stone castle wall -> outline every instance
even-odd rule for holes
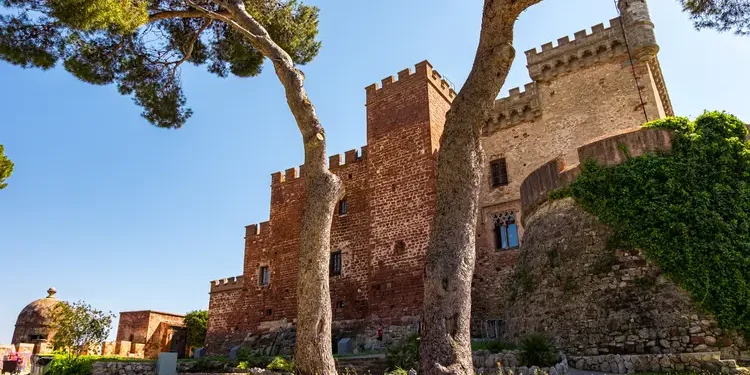
[[[396,340],[416,331],[421,310],[423,266],[430,223],[434,209],[435,183],[435,154],[445,114],[455,93],[427,61],[398,73],[398,79],[390,77],[366,88],[368,143],[366,147],[330,157],[328,166],[344,183],[348,211],[343,213],[336,209],[332,226],[331,250],[342,254],[342,273],[330,277],[335,339],[346,336],[355,339],[361,348],[382,345],[383,341],[375,340],[378,328],[383,328],[385,336]],[[247,227],[243,276],[212,282],[207,343],[210,350],[222,352],[243,342],[266,342],[263,336],[271,332],[292,331],[296,316],[296,281],[300,223],[304,200],[304,169],[293,168],[272,175],[270,221]],[[260,267],[269,267],[270,285],[259,285]]]
[[[512,89],[509,96],[498,100],[482,139],[488,162],[480,199],[481,207],[477,232],[477,262],[472,289],[472,334],[487,337],[492,324],[494,334],[501,332],[509,287],[514,277],[513,268],[519,258],[519,250],[495,251],[493,216],[509,211],[519,220],[524,209],[519,192],[524,178],[549,160],[557,157],[570,162],[577,160],[576,148],[600,136],[636,128],[644,122],[673,114],[656,55],[655,40],[645,4],[621,0],[623,17],[575,34],[575,39],[559,38],[557,47],[550,43],[526,52],[531,82],[523,90]],[[394,340],[418,331],[422,307],[424,258],[434,209],[436,157],[445,116],[456,93],[428,62],[421,62],[413,73],[409,68],[366,88],[367,124],[367,144],[360,153],[354,150],[330,158],[330,169],[344,181],[349,213],[333,217],[331,251],[342,251],[343,273],[330,279],[334,320],[334,338],[355,337],[359,346],[378,346],[373,340],[379,327]],[[242,276],[212,283],[207,346],[223,353],[231,347],[274,331],[293,331],[296,312],[296,283],[299,222],[304,201],[303,171],[293,168],[272,175],[270,221],[246,228],[245,259]],[[490,189],[489,161],[505,157],[509,176],[509,185]],[[271,270],[270,286],[258,285],[259,268],[267,266]],[[626,38],[634,37],[635,59],[628,52]]]
[[[556,158],[530,174],[520,187],[526,234],[508,301],[504,339],[515,341],[530,333],[541,332],[554,339],[556,345],[568,354],[582,357],[575,360],[581,369],[620,372],[642,371],[654,366],[660,369],[692,369],[713,371],[733,364],[704,359],[701,355],[679,357],[691,353],[717,353],[717,361],[740,359],[747,355],[748,346],[743,334],[722,329],[714,318],[696,305],[688,293],[663,276],[657,265],[647,259],[639,250],[619,247],[613,241],[613,230],[585,211],[570,198],[549,201],[549,193],[570,184],[580,173],[580,165],[566,167],[564,161]],[[671,151],[672,131],[660,129],[640,129],[596,140],[577,149],[578,159],[582,161],[595,160],[598,164],[612,166],[647,153]]]
[[[612,19],[607,27],[602,24],[575,33],[574,38],[564,37],[558,39],[556,46],[551,43],[544,44],[540,51],[533,49],[526,52],[529,74],[533,81],[522,88],[511,88],[508,96],[497,100],[492,120],[485,128],[482,143],[487,159],[480,196],[480,213],[477,225],[477,260],[474,278],[472,302],[474,335],[486,335],[486,321],[493,320],[501,322],[507,299],[505,287],[513,277],[513,268],[518,258],[518,249],[496,251],[494,237],[495,217],[513,213],[517,220],[524,212],[521,200],[521,184],[528,175],[552,159],[558,158],[570,165],[578,162],[577,148],[599,137],[639,128],[645,122],[673,114],[656,55],[658,48],[649,48],[648,41],[655,40],[652,27],[643,26],[649,15],[642,6],[622,10],[625,17]],[[490,161],[505,158],[509,180],[507,185],[494,187],[491,183]],[[639,55],[640,59],[631,60],[623,31],[643,37],[643,50]],[[525,229],[521,225],[519,237],[523,235]],[[637,16],[630,16],[631,11],[637,11]]]
[[[116,341],[113,349],[106,347],[102,348],[104,354],[112,350],[112,354],[124,357],[143,358],[156,358],[161,351],[169,351],[169,335],[170,327],[184,327],[184,316],[153,311],[120,312]]]

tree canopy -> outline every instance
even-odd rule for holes
[[[746,35],[750,34],[750,0],[679,0],[682,5],[684,10],[689,13],[691,18],[694,22],[697,29],[709,28],[718,30],[719,32],[731,31],[738,35]]]
[[[9,178],[12,173],[14,168],[14,164],[4,153],[4,147],[0,144],[0,190],[6,187],[8,185],[4,181]]]
[[[151,123],[162,128],[180,128],[193,113],[186,103],[180,78],[180,66],[185,62],[198,66],[205,66],[208,71],[220,77],[234,76],[251,77],[261,73],[265,56],[232,26],[233,21],[221,6],[222,1],[194,0],[4,0],[0,8],[0,59],[25,68],[51,69],[60,61],[66,70],[82,81],[97,85],[115,84],[122,95],[132,95],[135,103],[143,108],[142,115]],[[316,39],[318,32],[318,9],[292,0],[244,0],[248,13],[264,26],[273,40],[288,53],[296,64],[308,64],[318,53],[322,44]]]
[[[192,311],[185,315],[184,320],[187,332],[187,343],[189,347],[196,348],[204,346],[206,336],[207,328],[208,312],[205,310],[198,310],[196,311]]]
[[[55,332],[51,342],[55,350],[64,351],[73,356],[78,356],[84,354],[89,350],[102,343],[107,339],[110,331],[113,317],[112,313],[106,313],[95,309],[82,301],[73,303],[61,302],[54,307],[52,318],[52,327]]]

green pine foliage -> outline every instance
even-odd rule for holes
[[[131,33],[148,22],[147,2],[138,0],[47,0],[50,11],[50,16],[71,28],[83,31],[104,30],[110,29],[119,33]]]
[[[0,190],[4,189],[8,185],[4,181],[9,178],[12,173],[14,168],[14,164],[4,153],[4,147],[0,144]]]
[[[750,144],[746,139],[748,132],[744,123],[734,116],[719,112],[707,112],[692,122],[685,118],[669,118],[648,123],[643,126],[671,129],[675,132],[672,151],[668,154],[652,154],[630,159],[621,165],[607,168],[592,162],[585,163],[582,173],[574,183],[556,196],[571,196],[587,210],[614,229],[617,238],[627,245],[644,250],[647,256],[658,264],[663,273],[690,293],[697,304],[714,315],[723,328],[740,330],[750,335]]]
[[[93,85],[115,85],[122,95],[131,95],[135,103],[143,109],[142,116],[155,126],[166,128],[180,128],[190,117],[193,111],[187,106],[182,87],[180,67],[185,63],[204,67],[211,73],[223,78],[231,74],[240,77],[252,77],[261,74],[265,58],[243,35],[221,20],[206,18],[182,1],[164,0],[5,0],[0,3],[0,59],[24,68],[50,69],[62,61],[62,66],[76,78]],[[296,0],[244,0],[247,11],[261,23],[275,42],[287,52],[296,64],[306,64],[319,54],[321,43],[317,40],[319,8],[300,3]],[[199,2],[209,11],[227,14],[214,2]],[[175,16],[192,11],[190,16]]]
[[[750,2],[747,0],[679,0],[684,10],[689,13],[697,29],[710,28],[721,32],[732,31],[738,35],[746,35],[750,34]]]

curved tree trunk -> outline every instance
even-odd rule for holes
[[[541,0],[485,0],[480,40],[471,72],[448,112],[439,150],[437,173],[437,203],[428,248],[425,272],[423,327],[420,352],[420,375],[455,374],[474,375],[470,342],[471,286],[475,262],[475,241],[479,194],[484,156],[480,141],[481,130],[489,119],[494,102],[507,76],[515,55],[512,45],[514,23],[522,11]]]
[[[305,158],[303,170],[305,193],[305,200],[300,237],[299,264],[297,279],[297,330],[295,356],[297,372],[304,375],[335,375],[336,371],[332,351],[331,331],[332,315],[329,281],[330,234],[335,205],[344,194],[341,180],[327,168],[325,133],[304,88],[304,74],[296,68],[290,56],[272,40],[266,31],[246,10],[242,0],[218,1],[231,14],[230,25],[244,34],[256,48],[272,61],[277,75],[285,89],[288,105],[296,120],[303,139]]]

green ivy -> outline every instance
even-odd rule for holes
[[[672,150],[669,154],[650,154],[630,159],[616,167],[603,167],[591,161],[584,163],[582,173],[569,187],[551,194],[551,198],[572,197],[583,207],[615,230],[617,238],[627,245],[643,249],[648,257],[656,262],[664,274],[688,291],[699,306],[712,313],[724,328],[741,330],[750,338],[750,144],[746,140],[748,132],[744,123],[734,116],[721,112],[707,112],[692,122],[685,118],[669,118],[648,123],[644,127],[674,130]]]

